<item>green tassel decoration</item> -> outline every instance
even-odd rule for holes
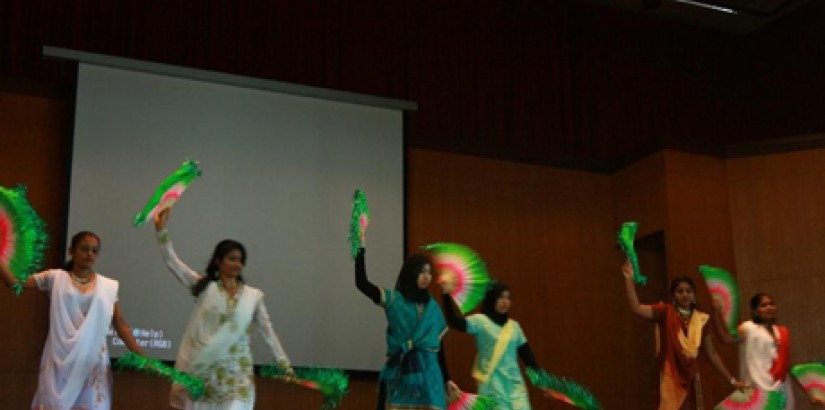
[[[23,184],[11,189],[0,186],[0,260],[13,274],[19,282],[12,285],[12,289],[18,297],[23,293],[23,283],[43,265],[43,253],[48,243],[48,236],[46,232],[46,225],[29,203],[26,197],[26,188]]]
[[[203,396],[205,390],[203,380],[199,378],[164,364],[156,359],[146,357],[133,352],[129,352],[118,360],[114,366],[119,369],[125,368],[147,372],[154,375],[159,376],[173,383],[183,386],[188,392],[193,401],[196,401]]]
[[[339,406],[347,393],[349,380],[345,372],[339,369],[315,367],[303,367],[294,369],[295,375],[287,375],[285,369],[275,365],[261,366],[260,376],[297,384],[319,391],[325,396],[325,401],[321,407],[322,410],[330,410]]]
[[[365,232],[370,218],[366,195],[358,188],[354,194],[348,239],[349,239],[351,254],[353,259],[357,257],[358,251],[364,245],[361,239]]]
[[[576,407],[587,410],[598,410],[602,408],[593,394],[584,387],[574,382],[567,379],[558,377],[548,373],[542,369],[537,370],[527,367],[526,372],[531,383],[536,387],[545,390],[549,390],[552,397]]]

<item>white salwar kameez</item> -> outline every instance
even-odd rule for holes
[[[785,395],[785,410],[794,410],[793,392],[787,377],[783,380],[775,381],[770,371],[777,356],[777,343],[789,343],[789,340],[779,340],[779,331],[777,326],[773,326],[774,336],[771,336],[766,328],[751,321],[745,321],[738,326],[742,342],[740,349],[740,377],[741,381],[749,383],[755,388],[765,391],[782,391]]]
[[[180,386],[174,384],[169,398],[172,407],[189,410],[253,410],[255,397],[253,365],[250,347],[250,329],[253,323],[268,345],[275,359],[280,363],[289,363],[288,359],[272,327],[263,299],[263,292],[248,285],[241,286],[235,296],[231,298],[218,282],[211,282],[199,296],[183,337],[176,361],[176,368],[205,379],[205,395],[194,403]],[[189,290],[203,277],[179,260],[171,243],[167,239],[167,235],[164,230],[158,236],[162,257],[168,268],[181,283]]]
[[[118,282],[95,273],[94,287],[83,293],[72,282],[68,272],[58,269],[42,271],[34,275],[38,288],[51,292],[49,332],[41,359],[38,386],[31,408],[41,410],[107,410],[111,408],[112,379],[108,352],[105,337],[112,321],[114,306],[117,301]]]

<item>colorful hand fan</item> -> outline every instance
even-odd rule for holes
[[[640,269],[638,258],[634,247],[634,243],[639,223],[631,221],[623,223],[617,235],[617,241],[619,246],[629,259],[633,268],[633,278],[634,282],[641,285],[645,285],[647,281],[647,277],[643,276]]]
[[[496,403],[495,399],[485,396],[465,392],[461,392],[458,399],[449,404],[447,410],[494,410],[496,407]]]
[[[26,187],[22,185],[12,189],[0,187],[0,260],[13,274],[19,281],[12,286],[16,295],[21,295],[23,290],[23,284],[30,275],[39,269],[43,261],[43,252],[47,245],[48,238],[45,224],[28,202],[26,195]]]
[[[729,333],[734,337],[738,337],[739,313],[740,300],[739,289],[734,279],[731,274],[723,269],[707,265],[701,265],[698,269],[702,275],[713,298],[721,301],[722,307],[722,316]]]
[[[792,367],[790,372],[805,390],[809,396],[821,400],[825,400],[825,364],[817,362],[811,363],[799,364]]]
[[[439,274],[439,279],[454,284],[451,295],[456,302],[461,312],[466,313],[474,309],[483,298],[488,286],[492,281],[489,276],[485,262],[471,249],[463,245],[454,243],[433,243],[422,248],[432,252],[433,256],[434,270]]]
[[[776,391],[768,392],[757,389],[747,389],[743,391],[735,391],[716,406],[713,410],[783,410],[785,407],[785,401],[784,394]]]
[[[180,168],[164,179],[144,208],[139,214],[135,215],[133,223],[135,227],[139,227],[158,213],[166,209],[171,208],[195,178],[201,175],[201,171],[198,166],[197,162],[190,160],[186,160]]]
[[[354,259],[357,256],[359,248],[364,246],[362,239],[369,222],[369,207],[367,203],[366,195],[360,190],[356,190],[354,194],[352,209],[352,214],[350,222],[349,241],[351,250],[351,254]]]
[[[570,380],[558,377],[548,373],[542,369],[538,370],[528,367],[526,372],[531,383],[536,387],[545,391],[552,397],[575,407],[588,410],[600,410],[601,406],[596,398],[584,387]]]
[[[324,410],[329,410],[338,407],[341,403],[344,397],[348,392],[348,376],[342,370],[329,368],[310,367],[294,368],[295,375],[287,375],[285,369],[279,367],[274,365],[270,365],[261,367],[260,376],[265,377],[272,378],[277,380],[296,384],[319,391],[325,396],[325,401],[321,407]]]
[[[115,365],[119,370],[124,368],[142,371],[161,377],[173,383],[183,386],[188,392],[194,402],[204,395],[204,383],[202,379],[191,375],[166,365],[156,359],[148,358],[133,352],[129,352],[118,360]]]

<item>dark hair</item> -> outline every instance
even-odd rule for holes
[[[688,284],[693,292],[696,293],[696,287],[695,283],[691,277],[685,276],[676,277],[671,281],[670,290],[670,296],[673,297],[678,287],[683,283]],[[691,309],[695,309],[697,306],[695,299],[691,305]]]
[[[210,282],[219,280],[218,262],[224,259],[231,251],[238,250],[241,254],[241,263],[245,266],[247,253],[245,248],[240,242],[230,239],[226,239],[219,242],[215,248],[206,269],[206,275],[199,280],[196,284],[192,286],[191,292],[193,296],[198,297],[206,288]],[[242,275],[238,275],[238,281],[244,282]]]
[[[753,296],[750,300],[750,304],[752,311],[752,319],[754,323],[764,323],[764,320],[755,313],[762,300],[764,297],[770,298],[773,302],[773,297],[765,293],[759,292]]]
[[[98,235],[90,231],[80,231],[71,237],[69,249],[75,249],[85,237],[89,236],[94,237],[97,241],[99,246],[102,243]],[[74,261],[70,258],[63,264],[62,269],[66,271],[71,271],[74,266]]]
[[[413,254],[406,260],[402,266],[396,281],[395,288],[398,291],[409,301],[423,303],[429,300],[430,295],[428,289],[420,289],[417,282],[419,274],[421,273],[425,265],[429,264],[432,270],[433,264],[427,256],[419,254]]]
[[[510,291],[509,286],[504,283],[499,281],[496,281],[488,286],[482,301],[482,312],[495,322],[501,325],[507,320],[508,314],[501,314],[496,311],[496,305],[498,300],[505,291]]]

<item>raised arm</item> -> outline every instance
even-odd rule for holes
[[[368,280],[365,265],[365,248],[360,248],[355,260],[355,273],[356,287],[376,304],[381,304],[381,290]]]
[[[278,337],[273,328],[264,302],[262,297],[256,307],[253,319],[254,325],[265,341],[277,363],[278,367],[288,370],[288,373],[292,373],[290,361],[283,348]]]
[[[14,284],[20,282],[7,267],[5,264],[0,263],[0,279],[10,290]],[[38,289],[38,287],[34,276],[30,276],[27,280],[23,282],[23,289]]]
[[[712,365],[719,375],[729,382],[732,387],[738,389],[743,389],[748,387],[748,384],[740,381],[731,375],[731,373],[727,370],[717,353],[711,336],[708,334],[704,336],[702,343],[702,347],[710,360]]]
[[[459,311],[454,300],[446,289],[442,283],[438,283],[442,286],[442,305],[445,318],[449,326],[455,329],[463,332],[467,332],[467,322],[464,316]]]
[[[140,355],[145,356],[145,354],[137,343],[133,335],[129,326],[124,318],[118,302],[116,302],[114,306],[114,310],[112,318],[112,325],[118,335],[123,341],[129,350]]]
[[[644,305],[640,304],[635,289],[635,285],[633,281],[633,268],[629,258],[622,267],[622,271],[625,281],[626,295],[631,311],[641,317],[649,320],[653,318],[653,312],[650,305]]]
[[[157,214],[155,220],[156,235],[162,258],[168,269],[184,286],[191,289],[203,276],[193,270],[179,259],[173,247],[166,227],[169,215],[169,208]]]

